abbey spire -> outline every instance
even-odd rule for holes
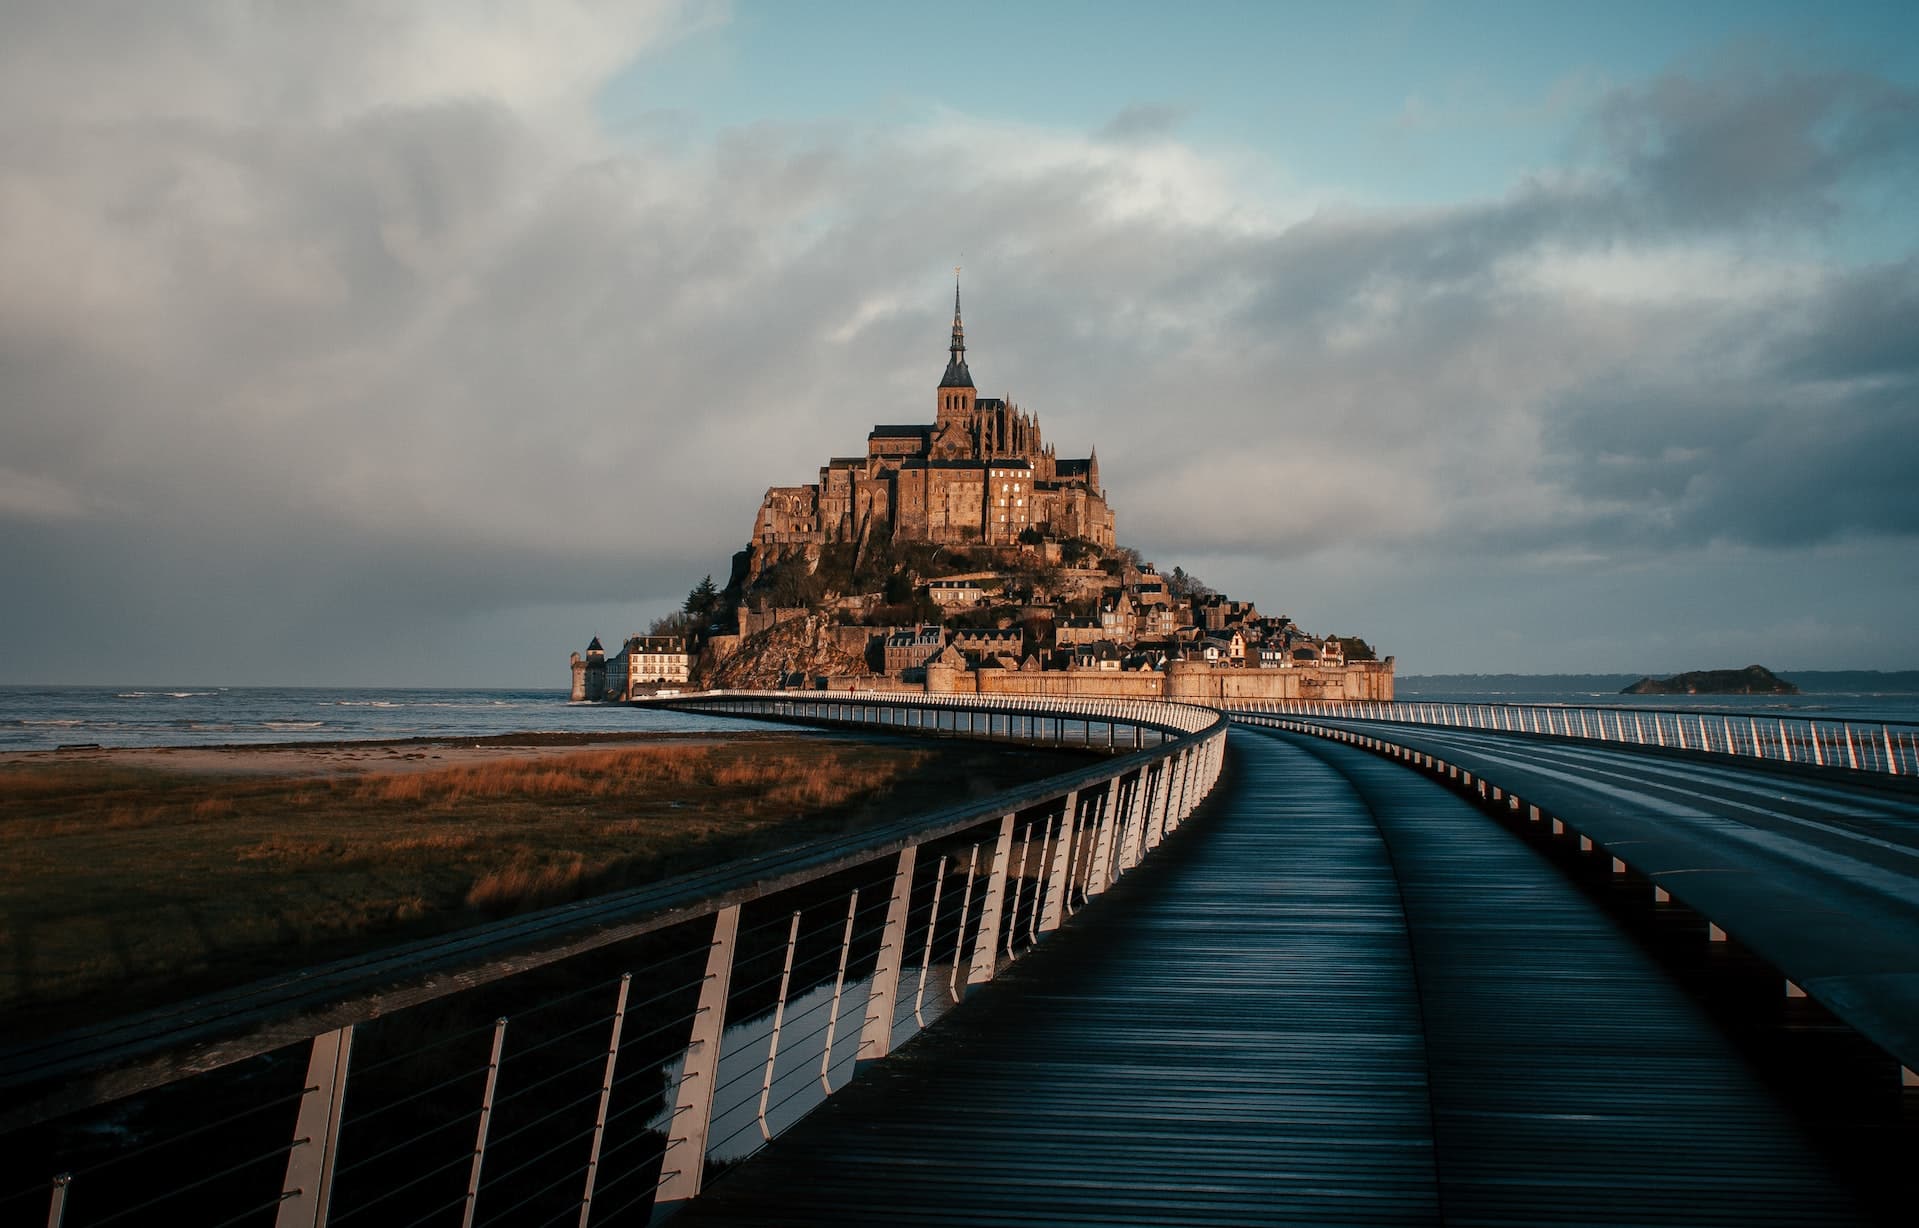
[[[974,384],[966,363],[963,323],[961,318],[959,272],[956,267],[955,274],[955,306],[949,351],[949,361],[939,387],[944,388],[974,388]]]

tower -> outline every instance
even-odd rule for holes
[[[970,424],[975,408],[977,392],[965,359],[965,345],[960,303],[959,269],[955,269],[955,306],[949,350],[949,360],[938,389],[937,400],[936,429],[947,427],[949,423]]]

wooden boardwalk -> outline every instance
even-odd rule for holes
[[[1789,1119],[1684,995],[1552,868],[1444,788],[1368,755],[1301,739],[1236,730],[1220,788],[1172,845],[956,1013],[871,1070],[754,1158],[719,1178],[676,1222],[815,1224],[1801,1224],[1858,1222],[1846,1194]]]

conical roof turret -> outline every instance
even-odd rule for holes
[[[956,268],[955,287],[955,306],[949,351],[950,357],[939,387],[944,388],[971,388],[975,386],[966,363],[963,325],[961,315],[959,277]]]

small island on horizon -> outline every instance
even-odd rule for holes
[[[1739,670],[1718,670],[1690,671],[1662,679],[1643,677],[1622,689],[1621,694],[1639,695],[1718,694],[1760,694],[1795,695],[1800,693],[1800,688],[1764,667],[1754,664]]]

